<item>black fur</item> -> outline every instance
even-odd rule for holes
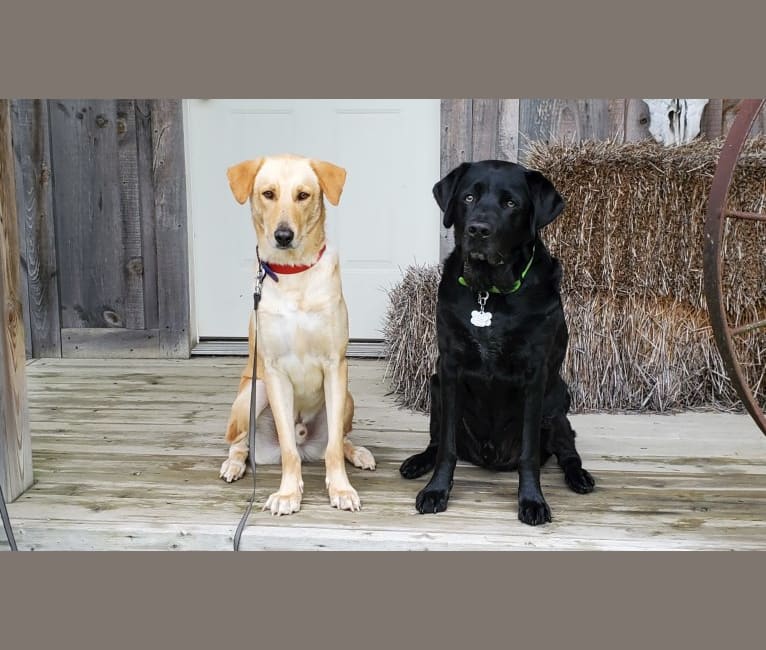
[[[570,403],[568,388],[559,374],[569,339],[559,292],[562,269],[539,238],[538,231],[557,217],[565,204],[551,183],[540,173],[505,161],[484,161],[462,164],[434,186],[433,195],[444,213],[445,227],[454,226],[456,246],[445,263],[438,293],[437,330],[439,356],[431,384],[430,444],[424,451],[407,459],[399,469],[404,478],[416,478],[433,469],[433,476],[416,498],[416,509],[423,514],[445,511],[452,486],[454,470],[458,458],[489,469],[519,471],[518,516],[522,522],[536,526],[552,519],[540,487],[540,468],[552,454],[556,456],[568,486],[577,493],[592,492],[595,482],[581,463],[567,415]],[[471,311],[478,310],[477,293],[495,287],[506,292],[518,281],[534,250],[534,259],[518,290],[511,293],[490,293],[485,309],[493,314],[491,327],[480,328],[470,324]],[[458,284],[461,274],[470,287]]]

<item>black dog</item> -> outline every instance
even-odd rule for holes
[[[570,403],[568,388],[559,374],[569,338],[559,293],[562,272],[559,262],[550,256],[537,232],[557,217],[564,207],[563,199],[543,174],[503,160],[461,164],[433,187],[433,193],[444,214],[444,227],[454,226],[455,248],[445,263],[438,292],[437,327],[439,358],[431,383],[430,443],[424,451],[409,458],[399,468],[404,478],[416,478],[434,468],[432,478],[415,499],[420,513],[433,513],[446,510],[457,458],[494,470],[519,470],[518,517],[522,522],[536,526],[552,519],[540,487],[540,467],[555,453],[568,487],[579,493],[592,492],[595,482],[582,465],[574,443],[575,434],[566,416]]]

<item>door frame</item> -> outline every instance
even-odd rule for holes
[[[247,356],[248,343],[246,338],[227,339],[223,338],[210,338],[200,339],[197,326],[198,317],[197,310],[194,253],[194,235],[195,217],[191,198],[192,182],[190,173],[192,156],[194,155],[189,136],[189,103],[193,98],[184,98],[182,102],[185,165],[187,229],[188,239],[188,252],[189,303],[190,317],[189,329],[191,340],[190,356]],[[349,340],[347,356],[379,358],[385,356],[385,342],[381,340]],[[440,114],[438,127],[440,131],[440,167],[444,168],[444,134],[442,129],[444,100],[440,100]],[[440,243],[439,249],[440,263],[444,258],[443,248],[444,236],[444,229],[441,225],[436,234]]]

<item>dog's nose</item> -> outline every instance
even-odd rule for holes
[[[294,238],[294,234],[293,230],[286,226],[280,225],[274,233],[274,237],[276,241],[278,246],[284,248],[290,245]]]
[[[482,222],[473,222],[467,226],[467,231],[470,237],[474,237],[485,238],[489,237],[492,233],[492,228],[489,224]]]

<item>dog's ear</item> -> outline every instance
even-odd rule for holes
[[[311,160],[310,164],[317,177],[320,186],[324,194],[332,205],[338,205],[346,178],[346,170],[329,162]]]
[[[534,214],[531,220],[531,226],[533,235],[540,229],[552,222],[561,212],[565,206],[564,200],[549,180],[540,172],[528,169],[525,174],[533,206]]]
[[[433,186],[433,194],[437,203],[444,214],[444,227],[448,228],[452,226],[454,222],[452,198],[460,180],[472,163],[464,162],[450,172],[443,178]]]
[[[263,163],[264,158],[259,158],[242,162],[227,169],[227,175],[231,190],[235,198],[240,204],[244,204],[248,199],[252,193],[254,184],[254,179]]]

